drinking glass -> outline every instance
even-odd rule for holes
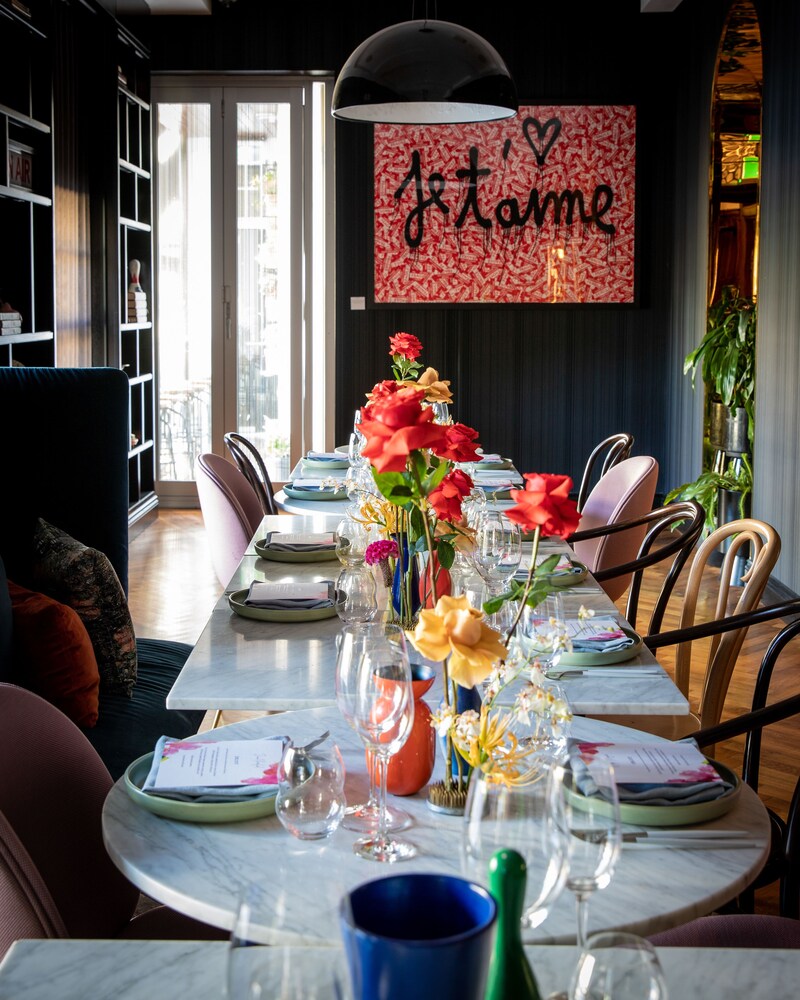
[[[584,947],[587,939],[588,902],[592,893],[610,883],[620,853],[621,837],[619,802],[613,766],[596,758],[587,766],[574,755],[567,763],[557,764],[552,768],[550,816],[560,835],[567,838],[569,872],[566,885],[576,897],[578,946]]]
[[[534,607],[525,607],[519,622],[518,630],[523,638],[522,647],[527,657],[537,660],[543,673],[556,668],[564,651],[570,647],[564,617],[562,599],[559,594],[551,594]]]
[[[535,767],[523,782],[507,784],[479,770],[472,773],[467,800],[462,831],[462,872],[470,879],[488,887],[488,869],[491,858],[498,850],[513,849],[520,853],[526,862],[527,874],[522,922],[524,927],[535,928],[543,922],[552,904],[562,892],[566,881],[568,844],[564,833],[549,820],[549,806],[548,783],[551,764],[539,760]]]
[[[668,992],[662,969],[656,951],[650,942],[636,935],[622,932],[604,932],[591,936],[580,956],[573,975],[568,996],[572,1000],[667,1000]]]
[[[351,517],[344,517],[339,523],[336,529],[336,554],[343,566],[359,566],[364,563],[366,550],[370,540],[370,533],[369,526]]]
[[[276,814],[283,827],[300,840],[314,840],[328,837],[337,829],[344,815],[346,804],[344,787],[345,769],[338,747],[333,743],[316,741],[307,747],[296,747],[291,744],[285,748],[278,770],[279,787],[276,799]]]
[[[229,1000],[345,1000],[352,997],[343,948],[331,948],[324,962],[309,962],[305,948],[266,944],[272,937],[286,932],[285,914],[276,898],[269,896],[258,884],[249,884],[242,893],[238,905],[230,940],[227,958],[225,997]]]
[[[402,841],[390,841],[386,834],[407,828],[412,823],[408,812],[386,803],[386,766],[390,755],[398,750],[409,734],[413,721],[413,692],[404,632],[399,625],[372,623],[346,625],[337,639],[337,658],[335,676],[335,690],[337,705],[348,723],[361,737],[367,751],[370,791],[368,802],[348,807],[342,826],[398,844],[396,849],[390,846],[389,851],[404,857]],[[374,699],[375,721],[363,719],[370,699]],[[375,735],[383,739],[382,747],[376,750],[372,743]],[[390,715],[396,715],[396,731],[392,730]],[[391,856],[377,860],[397,860]],[[355,849],[361,853],[359,840]]]
[[[485,510],[478,516],[473,557],[476,569],[487,584],[492,595],[496,596],[502,593],[509,585],[520,564],[522,549],[522,537],[519,525],[507,520],[497,511]],[[495,619],[495,625],[503,628],[508,609],[505,604]]]
[[[336,582],[336,593],[335,608],[340,620],[347,624],[368,622],[374,618],[378,611],[377,592],[375,580],[370,568],[364,565],[344,567]]]

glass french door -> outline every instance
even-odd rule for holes
[[[180,505],[193,499],[193,463],[198,454],[209,451],[225,455],[224,432],[237,429],[260,449],[274,482],[285,481],[296,459],[310,447],[329,447],[328,428],[332,426],[332,366],[326,363],[332,312],[327,272],[332,234],[325,221],[332,172],[326,169],[331,149],[327,89],[323,82],[247,83],[214,85],[158,76],[153,85],[156,160],[158,397],[159,401],[158,493],[165,505]]]

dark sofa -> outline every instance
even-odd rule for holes
[[[0,368],[0,450],[4,471],[0,502],[0,581],[0,680],[25,685],[25,678],[12,671],[10,636],[12,624],[5,577],[28,587],[32,538],[39,517],[108,556],[126,594],[128,582],[128,378],[120,369],[15,368]],[[204,713],[168,710],[164,700],[192,647],[184,643],[136,637],[138,673],[132,697],[101,691],[97,725],[83,730],[116,779],[132,760],[152,750],[160,735],[187,736],[196,732]]]

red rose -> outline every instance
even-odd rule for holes
[[[524,476],[526,483],[524,490],[511,490],[510,492],[517,505],[505,512],[506,517],[518,523],[525,529],[530,531],[540,526],[542,536],[557,535],[565,539],[577,529],[580,519],[576,502],[570,499],[569,494],[573,484],[570,476],[530,473]]]
[[[362,419],[360,429],[367,442],[362,449],[362,455],[369,459],[378,472],[404,472],[407,457],[412,450],[434,448],[443,440],[445,428],[433,422],[434,413],[430,407],[423,407],[424,391],[404,386],[393,394],[380,398],[362,409]]]
[[[453,523],[460,520],[462,512],[462,499],[469,494],[473,485],[472,480],[463,471],[455,469],[447,474],[436,489],[431,492],[428,498],[429,502],[440,519]]]
[[[414,361],[422,352],[423,348],[421,342],[413,335],[403,332],[399,332],[390,338],[390,349],[389,353],[393,356],[398,355],[409,361]]]
[[[367,396],[370,401],[374,402],[381,398],[385,398],[392,395],[398,391],[403,387],[402,383],[395,380],[385,380],[376,384]]]
[[[468,462],[475,461],[478,457],[478,431],[460,423],[445,426],[446,435],[443,445],[434,449],[437,456],[456,462]]]

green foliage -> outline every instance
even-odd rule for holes
[[[550,594],[559,589],[546,581],[546,577],[553,572],[560,558],[557,553],[548,557],[534,569],[531,588],[526,601],[527,606],[535,607],[539,604]],[[483,604],[483,609],[486,614],[495,614],[506,601],[519,601],[523,598],[527,581],[514,580],[507,591],[490,599]]]
[[[718,473],[711,470],[705,471],[695,480],[676,488],[666,496],[665,503],[670,503],[676,500],[697,500],[705,509],[705,534],[711,533],[717,526],[719,490],[725,490],[739,493],[739,515],[744,518],[746,511],[745,506],[747,497],[752,489],[752,469],[746,456],[742,456],[742,468],[737,472],[734,463],[730,462],[725,473]]]

